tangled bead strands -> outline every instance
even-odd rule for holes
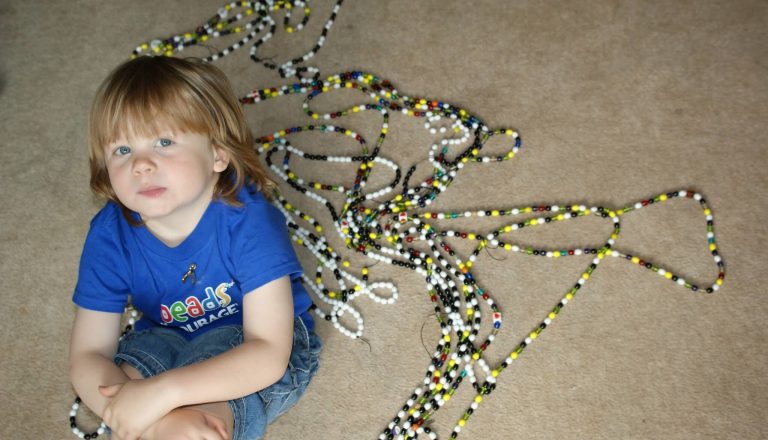
[[[133,57],[145,54],[172,56],[188,48],[223,36],[245,34],[238,42],[204,59],[212,63],[254,40],[250,58],[285,77],[299,76],[299,83],[254,91],[240,99],[244,105],[288,95],[304,95],[303,110],[313,123],[293,127],[260,137],[256,143],[269,168],[292,189],[327,208],[335,232],[349,250],[375,261],[408,268],[424,277],[426,293],[432,303],[441,332],[423,381],[379,435],[379,439],[417,439],[421,434],[437,440],[437,434],[429,425],[433,415],[453,397],[463,381],[469,381],[476,394],[452,429],[449,438],[456,438],[487,395],[494,391],[497,379],[552,322],[581,289],[607,255],[637,264],[693,291],[715,292],[722,285],[726,271],[715,241],[712,212],[700,194],[686,190],[665,193],[616,209],[578,204],[543,205],[461,212],[422,212],[448,188],[462,168],[471,163],[501,163],[516,157],[522,141],[514,129],[491,129],[467,111],[444,102],[401,95],[389,82],[364,72],[348,72],[321,79],[316,68],[298,66],[312,57],[323,45],[343,1],[337,1],[317,43],[307,54],[279,65],[258,57],[257,50],[275,34],[277,26],[272,12],[284,11],[283,27],[287,33],[302,30],[310,17],[309,1],[262,0],[257,2],[231,2],[193,32],[142,44],[133,51]],[[489,247],[527,255],[554,258],[590,256],[591,260],[578,279],[539,324],[523,338],[500,364],[491,367],[483,355],[502,330],[503,316],[489,290],[481,287],[475,276],[478,254]],[[671,271],[615,247],[621,229],[620,218],[633,211],[674,199],[692,199],[699,202],[707,222],[707,242],[719,272],[716,281],[704,289]],[[276,204],[283,213],[295,243],[306,248],[318,261],[314,280],[305,274],[302,278],[317,300],[311,310],[345,335],[358,340],[364,333],[364,319],[352,303],[362,295],[382,304],[392,304],[400,297],[396,285],[387,281],[369,281],[369,263],[359,268],[359,276],[349,268],[358,261],[345,259],[330,246],[322,224],[276,192]],[[505,237],[515,231],[581,218],[593,215],[610,221],[612,232],[599,247],[548,249],[521,245]],[[403,174],[398,164],[380,155],[390,128],[390,116],[399,114],[424,120],[424,128],[437,139],[429,146],[427,158],[432,168],[430,176],[412,185],[415,165]],[[359,155],[335,155],[313,154],[290,143],[289,138],[299,132],[345,136],[358,143]],[[355,165],[356,173],[352,182],[330,183],[304,179],[291,165],[291,159],[297,157],[311,161]],[[318,96],[340,89],[353,89],[365,95],[367,102],[326,114],[313,111],[311,104]],[[460,217],[524,217],[489,232],[442,229],[436,224]],[[376,141],[371,149],[363,135],[339,124],[344,117],[360,112],[377,112],[382,121]],[[395,173],[388,184],[373,190],[366,189],[374,167],[378,170],[383,166]],[[508,140],[512,146],[501,155],[479,155],[489,140],[497,136]],[[85,434],[75,424],[79,398],[69,414],[73,432],[81,438],[95,438],[105,430],[103,424],[95,433]],[[446,240],[476,241],[476,248],[464,259]],[[343,194],[344,205],[336,208],[322,192]],[[298,10],[304,14],[300,23],[291,25],[292,12]],[[490,325],[483,319],[482,302],[490,312]],[[344,315],[352,316],[353,328],[341,321]],[[282,154],[282,162],[273,159]]]
[[[300,77],[300,81],[308,81],[310,77],[316,78],[319,74],[317,67],[299,66],[313,57],[324,44],[344,0],[337,0],[317,42],[307,53],[278,65],[272,61],[259,57],[258,52],[259,48],[273,37],[278,29],[272,14],[284,10],[283,29],[288,33],[298,32],[304,29],[311,15],[310,0],[261,0],[259,1],[240,1],[232,2],[220,8],[217,13],[193,31],[143,43],[136,47],[131,54],[132,58],[144,55],[158,55],[172,56],[194,46],[202,46],[214,39],[231,35],[245,35],[227,48],[203,58],[205,61],[212,62],[224,57],[255,40],[249,53],[252,60],[272,70],[276,70],[282,78]],[[293,10],[303,14],[301,21],[297,24],[292,23]],[[267,30],[259,39],[255,38]]]
[[[452,398],[464,379],[469,380],[476,393],[468,408],[453,428],[449,438],[456,438],[485,397],[493,391],[499,374],[516,360],[576,295],[606,256],[621,258],[644,267],[693,291],[715,292],[722,285],[726,271],[715,241],[712,213],[701,194],[686,190],[664,193],[617,209],[577,204],[544,205],[462,212],[413,212],[428,205],[449,186],[464,164],[502,162],[514,157],[521,146],[520,136],[511,129],[490,130],[481,121],[464,110],[439,101],[401,96],[391,84],[373,75],[360,72],[346,72],[321,81],[253,91],[241,99],[244,105],[291,94],[305,95],[303,110],[314,121],[339,122],[344,116],[365,111],[377,111],[382,119],[379,136],[371,152],[363,135],[338,125],[316,124],[292,127],[261,137],[257,141],[269,167],[292,188],[327,208],[338,234],[350,249],[371,258],[411,269],[425,277],[427,293],[433,303],[441,333],[422,386],[416,389],[378,438],[383,439],[412,439],[424,434],[434,439],[438,436],[427,424],[436,411]],[[501,330],[502,314],[488,291],[479,286],[473,275],[473,266],[481,250],[489,246],[526,255],[553,258],[585,255],[593,258],[576,282],[538,325],[494,368],[482,356]],[[669,270],[617,249],[614,244],[621,231],[620,218],[633,211],[677,198],[698,200],[706,218],[708,246],[718,270],[717,280],[704,290]],[[295,208],[279,194],[278,199],[297,244],[307,247],[318,259],[317,278],[311,288],[322,301],[340,307],[324,313],[314,305],[315,312],[349,336],[360,337],[364,323],[358,311],[354,315],[358,325],[358,331],[347,330],[339,324],[336,312],[353,310],[349,304],[366,284],[337,266],[348,263],[327,246],[327,239],[322,235],[317,236],[298,225],[298,221],[308,222],[319,234],[324,230],[319,222]],[[410,170],[403,182],[402,190],[386,202],[371,207],[370,201],[396,191],[401,175],[399,166],[379,156],[389,129],[390,113],[428,119],[424,127],[432,134],[442,136],[429,149],[429,159],[433,167],[432,175],[414,186],[407,186]],[[603,244],[597,247],[553,249],[527,247],[505,240],[504,236],[518,230],[590,216],[610,220],[613,229]],[[353,185],[348,186],[310,181],[300,177],[289,165],[293,155],[312,161],[359,164]],[[330,156],[309,153],[291,144],[287,138],[301,132],[345,135],[359,143],[361,153],[357,156]],[[528,219],[509,223],[489,233],[437,229],[431,222],[471,217],[512,217],[526,215]],[[357,89],[371,101],[338,111],[321,114],[312,110],[310,104],[318,95],[339,89]],[[375,163],[383,163],[395,170],[395,177],[388,186],[367,194],[362,192]],[[515,144],[505,155],[479,156],[489,138],[502,134],[509,135]],[[477,246],[465,262],[445,241],[445,237],[477,241]],[[482,328],[480,300],[485,301],[491,311],[492,326],[486,339],[476,346]],[[342,290],[341,296],[323,287],[323,267],[331,269]],[[339,192],[347,197],[340,214],[319,191]],[[453,158],[448,158],[449,146],[465,144],[471,138],[472,144]],[[452,119],[450,129],[436,125],[443,117]],[[414,246],[422,241],[428,244],[431,252],[418,251]],[[282,164],[276,164],[271,157],[278,152],[283,152]],[[343,279],[354,280],[355,286],[347,291]]]

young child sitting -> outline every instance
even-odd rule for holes
[[[77,306],[70,347],[70,375],[73,386],[86,405],[109,425],[113,438],[121,440],[190,438],[251,440],[262,437],[267,425],[296,403],[317,370],[321,344],[309,312],[311,301],[299,278],[302,271],[291,244],[283,215],[266,200],[274,184],[268,179],[253,148],[253,140],[242,111],[222,71],[202,61],[162,57],[141,57],[118,66],[100,87],[91,110],[89,134],[92,191],[108,201],[92,220],[81,258],[78,281],[72,298]],[[144,315],[120,342],[121,317],[128,300]]]

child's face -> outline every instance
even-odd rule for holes
[[[105,160],[110,182],[118,199],[129,209],[138,213],[149,227],[153,222],[170,227],[185,227],[190,221],[193,228],[211,200],[218,175],[228,166],[228,157],[222,150],[214,148],[208,136],[189,132],[174,133],[167,131],[156,137],[135,136],[119,139],[105,147]]]

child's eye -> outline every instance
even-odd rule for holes
[[[119,146],[114,150],[115,155],[120,156],[124,155],[129,154],[131,150],[130,147],[126,146]]]
[[[163,138],[162,138],[158,140],[158,146],[165,147],[167,147],[173,144],[173,141],[169,139]]]

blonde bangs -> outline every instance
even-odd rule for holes
[[[210,122],[210,112],[186,90],[185,86],[177,81],[158,81],[141,84],[124,84],[129,93],[117,84],[100,92],[92,108],[90,120],[91,158],[103,162],[104,148],[120,139],[127,139],[134,136],[147,137],[157,137],[169,131],[176,133],[181,132],[193,132],[209,135],[213,129]]]

